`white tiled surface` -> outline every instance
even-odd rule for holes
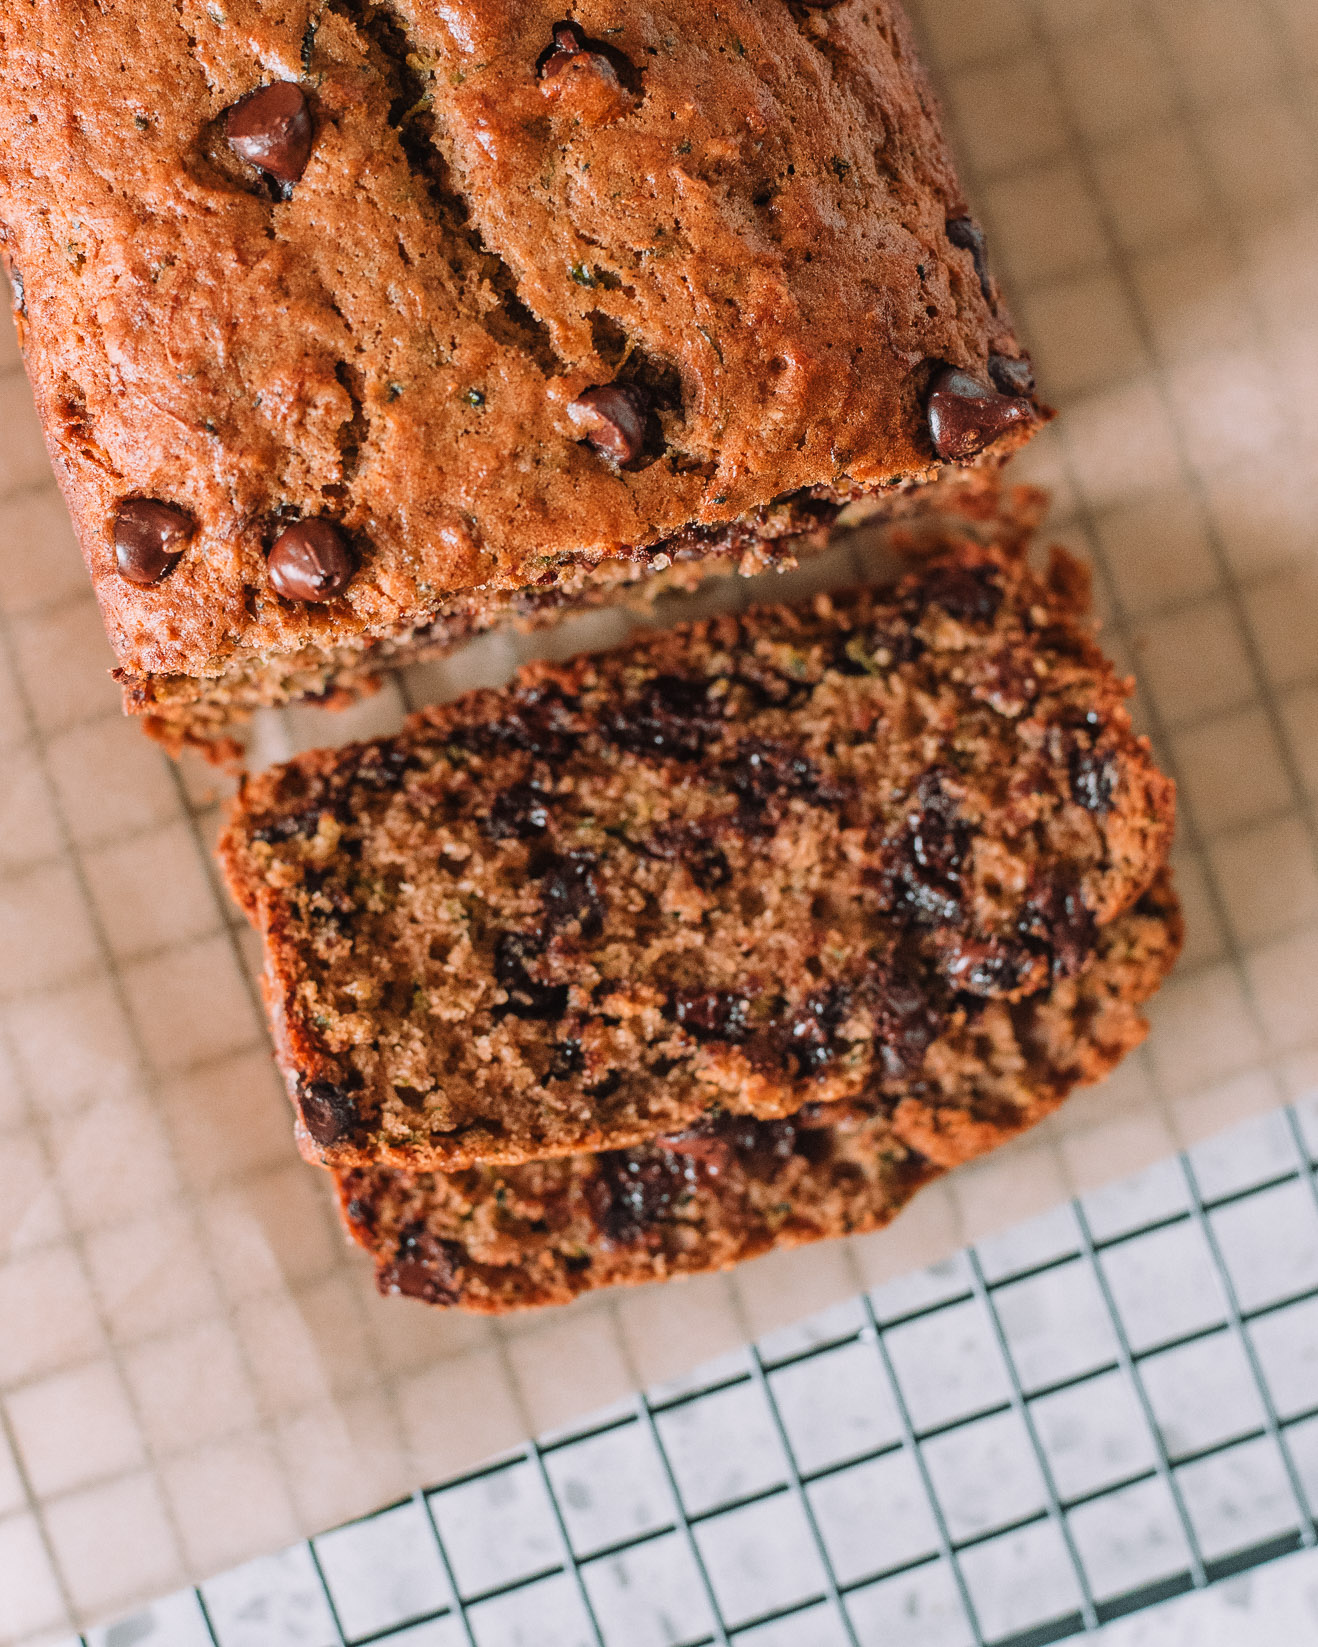
[[[0,351],[0,742],[8,775],[0,822],[0,1642],[32,1647],[162,1590],[361,1511],[816,1308],[1111,1178],[1318,1084],[1318,916],[1314,800],[1318,785],[1318,518],[1309,489],[1318,467],[1318,130],[1313,7],[1305,0],[922,0],[917,7],[971,191],[1061,417],[1021,465],[1057,491],[1057,532],[1097,560],[1109,645],[1138,668],[1143,720],[1182,786],[1182,879],[1192,920],[1186,966],[1156,1008],[1154,1041],[1106,1089],[1081,1096],[1032,1140],[927,1193],[893,1231],[834,1251],[797,1254],[661,1295],[599,1300],[562,1316],[500,1326],[381,1303],[341,1243],[320,1185],[295,1159],[251,987],[251,946],[237,935],[206,858],[217,800],[209,774],[173,770],[119,717],[98,620],[50,480],[10,338]],[[394,689],[329,725],[305,711],[262,729],[262,751],[388,726],[400,708]],[[1156,1280],[1114,1257],[1112,1285],[1136,1332],[1158,1338]],[[941,1617],[938,1589],[914,1578],[875,1587],[872,1618]],[[497,679],[515,648],[498,640],[461,667]],[[1218,1309],[1207,1291],[1169,1305],[1179,1323]],[[453,688],[452,667],[411,683],[420,695]],[[1040,1554],[1028,1541],[1002,1554],[1026,1574]],[[956,1388],[931,1379],[921,1398],[956,1403]],[[66,1435],[45,1433],[59,1411],[74,1414]],[[1205,1517],[1221,1487],[1205,1481]]]

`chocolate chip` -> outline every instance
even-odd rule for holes
[[[816,766],[803,752],[787,744],[765,739],[746,739],[739,744],[736,759],[724,771],[725,779],[748,806],[757,810],[765,807],[774,798],[783,795],[797,795],[821,801],[841,799],[835,786],[825,782]]]
[[[890,971],[880,987],[876,1016],[876,1036],[880,1058],[887,1074],[891,1076],[912,1074],[922,1066],[927,1049],[937,1037],[943,1027],[943,1018],[926,987],[900,971]]]
[[[992,305],[993,297],[990,273],[988,267],[986,241],[983,232],[975,221],[967,215],[946,220],[946,231],[949,241],[955,246],[971,253],[975,272],[985,301]]]
[[[533,838],[543,834],[549,826],[550,815],[542,792],[531,783],[513,785],[497,794],[487,815],[480,820],[481,831],[492,840]]]
[[[557,860],[545,875],[541,893],[546,923],[551,930],[576,923],[583,938],[600,932],[606,910],[602,880],[597,873],[598,859],[595,853],[585,849],[578,849]]]
[[[678,1023],[701,1041],[719,1041],[736,1044],[745,1040],[749,1031],[748,1018],[751,1002],[744,993],[722,990],[676,991],[671,998],[671,1009]]]
[[[436,1305],[449,1306],[459,1302],[461,1294],[458,1271],[466,1255],[460,1244],[435,1237],[419,1225],[411,1225],[402,1233],[395,1259],[378,1267],[376,1279],[378,1290],[385,1295],[405,1295]]]
[[[570,99],[574,113],[590,125],[601,125],[627,111],[635,101],[634,94],[624,82],[624,76],[635,84],[635,71],[619,51],[587,37],[575,22],[561,21],[553,26],[551,47],[539,58],[537,69],[543,95],[550,100]]]
[[[986,940],[966,939],[955,944],[944,962],[945,977],[954,989],[982,998],[999,998],[1042,987],[1046,979],[1046,965],[1038,955],[1024,946],[994,937]]]
[[[991,567],[944,565],[933,568],[920,582],[916,591],[916,601],[928,605],[936,605],[958,622],[988,624],[992,622],[1001,606],[1003,595],[1002,585]]]
[[[343,592],[355,572],[352,556],[342,531],[330,521],[318,517],[295,522],[281,533],[271,549],[267,564],[271,582],[276,592],[286,600],[304,603],[323,603]]]
[[[988,366],[990,378],[999,391],[1008,396],[1027,397],[1033,395],[1036,384],[1031,362],[1027,356],[1015,357],[994,353],[989,355]]]
[[[153,499],[133,498],[123,501],[116,514],[113,531],[118,574],[126,580],[141,587],[149,587],[159,582],[174,568],[196,529],[193,517],[178,507]]]
[[[847,1044],[839,1039],[838,1030],[852,1009],[853,995],[848,985],[836,983],[811,993],[786,1024],[785,1046],[789,1057],[803,1074],[812,1075],[823,1071],[845,1050]]]
[[[1119,779],[1118,767],[1113,752],[1078,748],[1072,752],[1069,762],[1069,781],[1072,798],[1080,805],[1097,816],[1104,816],[1110,811]]]
[[[307,99],[301,87],[292,82],[276,82],[253,93],[229,109],[226,118],[226,135],[231,148],[243,159],[281,184],[291,186],[302,177],[309,159],[312,143],[312,125]]]
[[[631,384],[612,384],[590,388],[568,406],[568,415],[586,442],[601,456],[620,467],[635,461],[643,451],[649,410],[648,397],[639,386]]]
[[[318,1144],[325,1146],[333,1144],[351,1130],[358,1118],[356,1106],[350,1093],[338,1084],[327,1081],[315,1081],[301,1084],[298,1097],[298,1108],[302,1123],[310,1137]]]
[[[601,1235],[612,1244],[629,1246],[638,1244],[692,1191],[699,1172],[694,1162],[677,1153],[652,1146],[645,1149],[599,1154],[596,1174],[587,1189],[588,1202]]]
[[[505,932],[497,940],[494,957],[495,979],[509,997],[501,1010],[514,1016],[527,1019],[550,1020],[561,1018],[566,1012],[569,998],[569,986],[543,983],[532,976],[529,967],[544,953],[538,941],[524,933]]]
[[[973,457],[1014,427],[1034,421],[1037,413],[1028,399],[1003,395],[960,368],[944,367],[934,378],[927,403],[928,426],[935,450],[940,457],[954,461],[964,461]]]
[[[706,681],[665,674],[650,678],[633,699],[613,713],[606,729],[617,743],[638,753],[687,761],[701,759],[710,741],[717,736],[724,723],[719,707],[709,699]]]
[[[1023,935],[1041,940],[1049,951],[1053,976],[1060,979],[1074,976],[1090,960],[1097,933],[1097,926],[1077,887],[1052,881],[1034,889],[1023,910],[1020,925]]]

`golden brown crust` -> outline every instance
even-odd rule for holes
[[[135,710],[157,714],[176,677],[255,683],[250,698],[303,687],[295,660],[412,634],[463,592],[535,591],[606,557],[755,519],[778,498],[824,486],[869,492],[929,478],[941,466],[926,425],[924,395],[942,362],[990,379],[989,357],[1020,354],[995,285],[974,245],[947,227],[965,210],[906,23],[891,0],[846,0],[826,11],[752,0],[612,10],[589,0],[575,14],[588,48],[567,74],[545,72],[557,11],[544,0],[474,0],[457,11],[434,0],[193,0],[144,11],[129,0],[15,0],[0,19],[0,209],[4,259],[21,280],[26,357],[50,445]],[[297,83],[307,100],[312,138],[305,171],[278,189],[226,140],[228,110],[270,82]],[[346,591],[313,606],[276,597],[265,560],[280,526],[309,515],[341,523],[357,565]],[[117,575],[111,521],[124,497],[161,499],[195,518],[197,533],[163,581],[144,588]],[[651,410],[641,457],[617,469],[591,448],[572,409],[586,390],[620,381],[644,387]],[[1028,419],[985,448],[997,458],[1029,436]]]
[[[1146,1027],[1139,1010],[1174,962],[1182,938],[1179,913],[1165,874],[1134,908],[1106,929],[1093,961],[1083,973],[1012,1009],[993,1002],[967,1038],[958,1086],[939,1090],[915,1079],[904,1096],[809,1109],[790,1121],[750,1122],[729,1118],[619,1154],[562,1158],[507,1168],[486,1167],[452,1175],[406,1173],[383,1167],[344,1169],[335,1174],[341,1211],[350,1236],[375,1257],[380,1290],[485,1313],[568,1301],[584,1292],[724,1268],[768,1250],[878,1228],[893,1217],[917,1189],[950,1167],[984,1153],[1045,1117],[1078,1084],[1097,1081],[1142,1039]]]
[[[1027,570],[1022,524],[999,521],[996,542],[947,544],[893,589],[709,620],[600,657],[525,669],[513,685],[415,716],[398,739],[309,754],[246,782],[221,847],[227,878],[266,946],[266,992],[305,1153],[326,1163],[446,1168],[619,1147],[687,1126],[714,1109],[769,1118],[876,1089],[897,1093],[913,1073],[951,1081],[948,1049],[988,1001],[1019,1001],[1082,969],[1104,929],[1145,891],[1167,857],[1173,792],[1130,727],[1125,693],[1074,610],[1082,580],[1059,559],[1047,584]]]

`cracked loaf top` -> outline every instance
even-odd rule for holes
[[[424,623],[455,591],[549,586],[586,560],[724,527],[812,487],[844,499],[1016,445],[1038,419],[1029,380],[953,173],[905,21],[890,0],[845,0],[826,8],[779,0],[671,1],[623,9],[587,0],[568,19],[536,0],[175,0],[13,0],[0,17],[0,247],[14,282],[25,350],[55,460],[126,678],[223,675],[249,660],[396,634]]]
[[[893,589],[711,619],[593,659],[527,668],[511,685],[416,715],[397,739],[306,754],[245,783],[221,847],[230,885],[264,938],[266,994],[305,1152],[332,1163],[449,1168],[627,1146],[722,1112],[776,1118],[803,1107],[953,1081],[968,1037],[991,1036],[989,1005],[1023,1003],[1085,967],[1104,928],[1145,891],[1166,858],[1173,791],[1130,726],[1124,687],[1083,629],[1064,557],[1045,584],[1024,563],[1024,535],[1003,525],[995,545],[956,544]]]

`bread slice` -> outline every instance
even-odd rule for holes
[[[1129,723],[1126,690],[1087,633],[1078,567],[1056,555],[1048,579],[1029,570],[1024,531],[1006,516],[974,540],[950,540],[895,586],[704,620],[595,658],[525,669],[505,691],[483,691],[413,717],[399,737],[301,756],[244,784],[220,848],[230,885],[264,940],[266,996],[305,1154],[323,1163],[445,1170],[625,1147],[725,1114],[769,1119],[935,1079],[989,1003],[1024,1003],[1085,969],[1107,929],[1148,888],[1167,857],[1174,791]]]
[[[630,1150],[459,1172],[410,1174],[383,1166],[339,1169],[336,1184],[346,1227],[374,1259],[379,1290],[486,1313],[564,1302],[594,1289],[721,1269],[766,1251],[881,1227],[923,1186],[947,1168],[984,1153],[1050,1113],[1076,1084],[1097,1080],[1140,1040],[1146,1028],[1139,1009],[1169,970],[1180,944],[1180,918],[1164,874],[1131,909],[1104,928],[1087,967],[1020,1003],[987,1000],[952,1040],[938,1069],[850,1103],[809,1106],[791,1119],[764,1121],[724,1116]]]

